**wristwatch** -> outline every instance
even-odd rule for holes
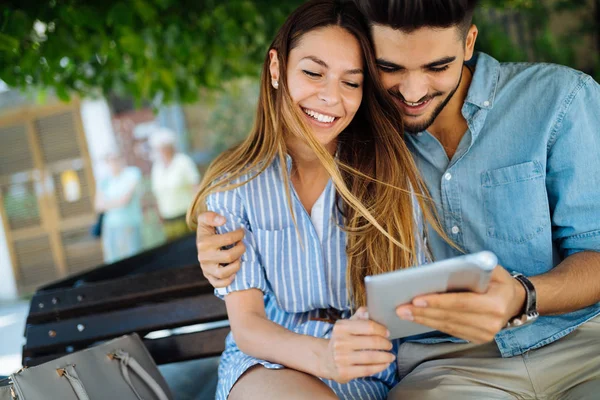
[[[526,293],[526,298],[524,308],[522,314],[510,319],[507,324],[506,328],[512,328],[521,326],[535,321],[539,316],[537,309],[536,291],[534,286],[530,280],[522,274],[517,272],[513,272],[512,275],[524,288]]]

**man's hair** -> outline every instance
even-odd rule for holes
[[[479,0],[355,0],[361,10],[371,23],[391,27],[409,33],[424,27],[437,28],[446,28],[457,26],[465,38],[471,25],[474,10]]]

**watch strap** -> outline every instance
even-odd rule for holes
[[[512,276],[524,287],[526,294],[525,304],[524,306],[523,313],[510,320],[507,325],[507,328],[516,327],[529,323],[538,318],[539,314],[537,310],[537,299],[535,287],[529,279],[520,273],[513,273]]]

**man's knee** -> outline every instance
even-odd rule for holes
[[[479,400],[483,399],[490,400],[504,400],[515,399],[516,397],[505,391],[492,387],[478,384],[464,380],[446,379],[442,376],[434,379],[413,381],[410,380],[402,381],[391,390],[388,396],[387,400]]]
[[[562,400],[584,400],[596,398],[600,395],[600,379],[594,379],[579,384],[575,386],[567,391],[562,395],[558,397]]]

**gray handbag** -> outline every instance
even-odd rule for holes
[[[143,343],[137,334],[121,337],[91,348],[80,351],[34,367],[24,369],[10,376],[6,385],[0,387],[0,400],[172,400],[173,398],[165,381]]]

